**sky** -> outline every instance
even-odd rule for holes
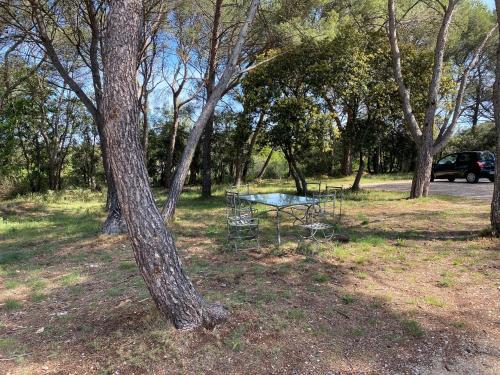
[[[495,9],[495,0],[483,0],[487,5],[490,9]]]

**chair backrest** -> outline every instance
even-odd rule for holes
[[[336,202],[336,193],[320,193],[318,194],[313,194],[313,198],[318,203],[315,203],[316,207],[317,214],[326,217],[329,213],[333,217],[335,216]]]
[[[248,217],[253,215],[251,204],[245,201],[240,198],[240,193],[232,191],[226,191],[225,195],[226,209],[227,218],[231,217],[233,218],[236,217],[244,216]]]
[[[343,203],[345,190],[343,186],[332,186],[326,185],[325,189],[325,193],[328,194],[335,194],[335,199],[337,203],[336,205],[338,208],[338,218],[340,221],[342,214],[342,205]]]
[[[305,195],[309,195],[320,194],[321,192],[321,188],[322,182],[306,182],[306,188]],[[310,186],[312,187],[310,190]]]
[[[336,186],[326,185],[325,188],[325,193],[328,194],[334,193],[337,195],[337,199],[343,199],[344,192],[345,190],[343,186]]]
[[[228,217],[237,216],[238,216],[239,213],[240,203],[239,193],[234,191],[229,191],[229,190],[225,192],[226,213]]]
[[[233,185],[229,187],[228,191],[235,192],[243,194],[250,194],[250,185],[248,184],[243,184],[243,185],[236,186],[238,185]]]

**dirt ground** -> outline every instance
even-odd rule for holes
[[[204,202],[193,195],[185,196],[179,208],[174,230],[183,263],[198,289],[211,301],[221,301],[231,312],[230,321],[212,331],[178,332],[159,315],[137,270],[127,238],[98,236],[99,224],[103,217],[100,196],[70,195],[51,200],[20,199],[0,204],[0,374],[353,374],[500,374],[499,291],[500,241],[487,235],[489,204],[460,198],[433,197],[411,202],[400,192],[364,192],[347,198],[344,207],[345,215],[338,230],[350,237],[350,242],[298,247],[292,235],[280,250],[273,245],[274,231],[272,217],[262,218],[263,246],[260,250],[229,251],[225,241],[224,208],[221,196]],[[292,233],[293,228],[285,225],[284,233]]]

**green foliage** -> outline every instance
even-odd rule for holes
[[[442,154],[443,155],[456,152],[478,150],[486,150],[494,152],[496,147],[495,140],[495,127],[493,123],[486,123],[479,125],[475,128],[468,128],[461,131],[452,137],[447,146],[443,149]]]

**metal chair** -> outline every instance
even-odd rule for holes
[[[330,223],[321,220],[323,217],[321,213],[322,211],[319,203],[314,203],[316,204],[311,205],[306,213],[305,222],[297,225],[302,231],[298,233],[299,237],[299,247],[301,242],[307,240],[311,240],[317,243],[325,241],[330,241],[334,237],[335,233],[334,225]]]
[[[330,219],[334,220],[336,212],[336,205],[337,197],[336,193],[315,193],[312,198],[317,202],[317,215],[326,219]]]
[[[255,240],[258,249],[260,248],[259,235],[259,223],[258,219],[254,217],[256,210],[249,206],[242,206],[240,198],[237,192],[226,191],[225,197],[226,203],[227,228],[228,232],[228,243],[233,243],[236,251],[238,250],[238,246],[241,242]]]
[[[324,193],[326,194],[324,195],[329,195],[334,194],[335,196],[334,209],[338,208],[338,215],[336,213],[336,211],[334,211],[333,216],[333,218],[337,220],[340,224],[340,222],[342,218],[342,208],[345,192],[345,190],[343,186],[330,186],[326,185]],[[335,216],[339,216],[337,218]]]

